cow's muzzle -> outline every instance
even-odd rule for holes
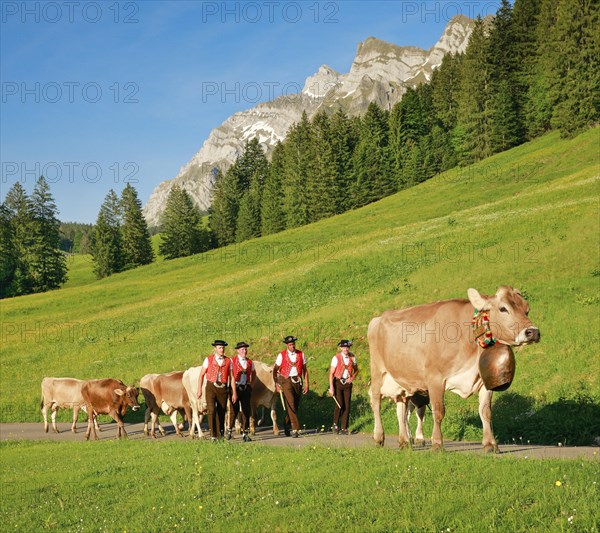
[[[539,329],[535,327],[530,327],[532,328],[527,328],[525,331],[525,337],[528,343],[529,342],[539,342],[540,340],[540,333]]]
[[[534,326],[530,326],[529,328],[523,329],[515,340],[515,344],[518,346],[520,345],[527,344],[536,343],[540,341],[540,332],[538,328]]]

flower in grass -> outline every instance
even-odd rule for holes
[[[562,486],[562,482],[560,480],[556,480],[555,482],[555,486],[558,487]]]

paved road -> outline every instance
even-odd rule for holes
[[[316,430],[308,430],[298,439],[282,436],[274,436],[270,428],[259,428],[252,441],[263,445],[300,447],[310,445],[353,448],[374,447],[371,434],[361,433],[344,436]],[[70,431],[70,423],[57,423],[60,434],[54,434],[50,428],[50,433],[44,433],[42,423],[0,423],[0,440],[16,440],[20,439],[58,441],[84,441],[85,424],[80,424],[76,435]],[[585,458],[600,462],[600,447],[568,447],[512,444],[514,445],[500,445],[501,452],[499,456],[531,458]],[[481,444],[476,442],[452,442],[446,441],[445,446],[446,451],[454,453],[466,452],[482,453]],[[102,430],[98,435],[99,439],[104,440],[116,438],[116,423],[105,423],[100,425]],[[125,425],[130,440],[149,438],[143,435],[143,423]],[[173,425],[163,425],[168,434],[164,437],[158,436],[156,442],[177,439]],[[397,436],[386,436],[385,448],[397,449]],[[424,448],[413,448],[419,452],[431,450],[428,443]],[[232,443],[242,443],[241,436],[235,436]]]

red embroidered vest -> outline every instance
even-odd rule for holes
[[[225,356],[223,359],[223,365],[219,366],[216,360],[216,356],[214,354],[209,356],[208,361],[208,368],[206,374],[206,379],[209,381],[214,383],[217,382],[225,384],[227,381],[229,374],[231,360]],[[219,381],[217,378],[220,370],[221,374]]]
[[[351,379],[354,372],[353,359],[351,355],[349,355],[349,364],[345,365],[343,361],[343,356],[341,353],[337,353],[336,356],[337,360],[337,364],[336,368],[334,372],[334,378],[341,379],[345,370],[347,370]]]
[[[247,365],[246,369],[243,369],[240,362],[239,357],[236,356],[232,358],[233,362],[233,378],[236,383],[240,381],[242,373],[246,373],[246,383],[248,384],[250,381],[250,377],[252,372],[253,364],[251,360],[247,358]]]
[[[280,374],[285,378],[288,378],[290,374],[291,368],[295,366],[298,372],[298,377],[302,377],[303,365],[303,353],[300,351],[296,351],[296,362],[292,363],[289,357],[287,349],[281,352],[282,359],[282,363],[279,370]]]

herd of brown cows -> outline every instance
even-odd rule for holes
[[[386,397],[396,401],[400,447],[408,446],[413,442],[408,424],[409,413],[416,408],[418,416],[417,441],[423,441],[422,426],[426,403],[431,403],[433,415],[432,449],[443,448],[441,424],[445,414],[444,393],[449,390],[467,398],[476,392],[479,396],[479,412],[483,427],[483,447],[488,451],[497,451],[497,444],[491,429],[491,401],[493,391],[508,389],[514,376],[515,362],[512,347],[539,342],[540,330],[528,319],[529,305],[519,291],[508,286],[501,286],[494,295],[486,296],[473,289],[467,291],[468,299],[452,299],[400,310],[387,311],[370,322],[368,329],[371,379],[369,394],[374,417],[374,439],[377,444],[384,444],[384,432],[380,411],[381,398]],[[42,409],[45,427],[48,432],[47,411],[51,407],[53,428],[57,432],[55,421],[58,408],[69,407],[74,409],[72,431],[76,431],[77,414],[80,408],[88,413],[87,440],[92,432],[96,438],[96,415],[109,414],[119,424],[118,436],[126,435],[123,425],[123,417],[128,407],[138,410],[138,388],[130,387],[115,379],[82,381],[68,378],[45,378],[42,383]],[[154,437],[160,410],[171,417],[178,434],[183,435],[175,417],[179,413],[189,422],[189,435],[202,437],[201,420],[207,409],[204,393],[198,400],[199,365],[185,371],[145,375],[140,382],[146,405],[144,433]],[[250,431],[253,435],[257,406],[270,408],[275,435],[278,431],[275,413],[276,393],[272,373],[273,367],[255,361],[256,381],[252,390]],[[152,427],[148,432],[148,420],[152,417]],[[159,422],[158,431],[165,433]]]
[[[122,421],[129,406],[135,411],[141,407],[138,401],[139,389],[132,386],[126,386],[122,381],[114,379],[81,380],[72,378],[57,378],[45,377],[42,382],[42,399],[40,405],[44,420],[44,430],[48,432],[48,410],[51,409],[53,431],[57,433],[56,414],[60,408],[73,409],[73,423],[71,429],[75,433],[79,410],[88,413],[88,425],[85,436],[88,440],[91,433],[96,440],[99,427],[96,418],[98,414],[108,414],[118,423],[118,437],[127,436]],[[160,424],[158,417],[161,410],[170,417],[178,435],[182,436],[182,426],[177,424],[177,412],[189,423],[189,436],[194,437],[196,428],[199,438],[203,436],[200,425],[207,410],[205,395],[198,399],[198,379],[201,366],[192,367],[185,371],[177,371],[164,374],[147,374],[140,381],[140,387],[146,406],[144,428],[144,434],[156,437],[156,425],[163,436],[165,431]],[[254,435],[258,406],[270,408],[274,433],[278,434],[275,406],[277,399],[272,373],[273,367],[254,360],[256,377],[251,396],[251,408],[250,433]],[[147,428],[151,419],[151,430]]]

